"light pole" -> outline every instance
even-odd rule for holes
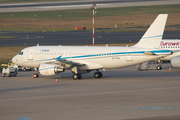
[[[93,35],[92,33],[93,37],[93,47],[94,45],[94,1],[93,4]]]

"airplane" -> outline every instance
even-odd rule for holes
[[[39,77],[39,74],[43,76],[52,76],[69,69],[73,74],[73,78],[74,80],[82,78],[81,74],[88,73],[93,70],[95,71],[94,76],[95,78],[99,78],[103,77],[103,73],[98,70],[102,69],[104,70],[108,68],[114,68],[125,67],[153,60],[154,59],[158,59],[172,54],[172,50],[163,49],[159,49],[160,42],[161,42],[168,14],[159,14],[157,17],[137,44],[133,46],[129,47],[128,46],[124,47],[95,46],[38,46],[40,45],[25,48],[17,55],[12,58],[12,62],[20,66],[33,67],[35,68],[35,73],[32,75],[35,77]]]
[[[136,69],[140,71],[148,69],[152,69],[151,68],[147,68],[148,64],[147,66],[148,63],[152,64],[153,61],[154,66],[151,65],[153,69],[161,70],[162,68],[161,64],[163,61],[168,62],[166,61],[170,61],[173,67],[178,67],[179,66],[180,68],[180,62],[179,62],[178,63],[179,65],[177,66],[177,62],[173,60],[178,59],[178,60],[179,61],[180,61],[180,40],[178,39],[162,39],[161,43],[160,44],[159,49],[165,49],[172,50],[173,54],[168,56],[163,57],[159,59],[156,59],[152,61],[139,64],[138,64]]]
[[[167,56],[163,58],[160,59],[162,60],[170,60],[171,61],[171,65],[174,67],[180,67],[180,40],[176,39],[177,40],[171,39],[167,40],[165,40],[161,41],[160,48],[167,49],[174,51],[172,55]]]

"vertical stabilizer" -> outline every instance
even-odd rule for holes
[[[159,14],[157,17],[146,32],[137,44],[132,47],[136,47],[149,48],[158,48],[162,39],[163,34],[167,18],[168,14]]]

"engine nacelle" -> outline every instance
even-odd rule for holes
[[[174,67],[180,67],[180,56],[175,56],[177,57],[172,57],[171,60],[171,65]]]
[[[40,65],[38,71],[39,69],[39,74],[45,76],[50,76],[55,75],[61,72],[64,72],[66,70],[63,68],[61,68],[61,66],[50,64],[42,64]]]

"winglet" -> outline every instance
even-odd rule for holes
[[[166,22],[168,14],[159,14],[158,17],[157,17],[149,28],[140,40],[135,46],[134,44],[134,47],[149,48],[159,48],[160,43],[162,39],[163,34]]]

